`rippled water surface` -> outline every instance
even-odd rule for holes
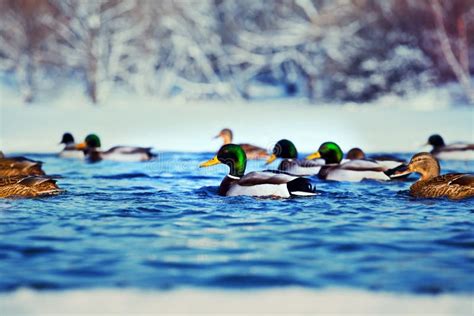
[[[246,288],[297,285],[307,287],[346,286],[367,289],[422,293],[457,292],[474,292],[474,199],[461,201],[414,199],[406,194],[411,181],[384,183],[368,181],[357,184],[314,181],[320,194],[315,197],[282,200],[216,196],[217,187],[227,171],[225,166],[203,169],[197,167],[199,163],[211,157],[210,153],[204,154],[162,153],[158,161],[146,163],[125,163],[105,162],[90,164],[75,160],[61,160],[52,155],[27,155],[44,161],[46,173],[62,176],[57,183],[68,191],[60,196],[38,199],[0,200],[0,289],[6,291],[23,287],[39,289],[54,289],[127,286],[143,288],[207,287]],[[474,162],[444,162],[442,171],[474,171]],[[264,169],[263,162],[249,162],[248,170]]]

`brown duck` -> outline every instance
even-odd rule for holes
[[[31,160],[24,157],[5,157],[1,151],[0,154],[0,177],[23,176],[42,175],[46,175],[42,169],[42,162]]]
[[[56,181],[50,177],[40,176],[17,176],[13,177],[0,177],[0,198],[15,197],[36,197],[43,196],[54,195],[58,194],[63,191],[56,185]]]
[[[474,175],[470,174],[452,173],[450,174],[440,175],[440,167],[439,163],[435,157],[429,153],[419,153],[414,155],[407,167],[407,172],[413,172],[421,174],[421,178],[410,187],[410,194],[415,197],[426,198],[431,198],[446,197],[455,200],[466,198],[474,197]]]
[[[247,159],[251,160],[262,159],[266,159],[270,156],[264,148],[249,144],[245,143],[243,144],[238,144],[245,152]],[[219,134],[214,137],[217,138],[222,138],[224,142],[223,146],[224,145],[231,144],[233,140],[233,134],[231,130],[227,128],[225,128],[221,130]]]

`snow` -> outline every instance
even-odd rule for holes
[[[106,314],[123,315],[150,314],[201,314],[205,315],[212,314],[270,314],[287,315],[292,314],[377,315],[389,314],[394,315],[472,315],[474,307],[472,295],[461,294],[457,295],[444,294],[435,296],[399,294],[343,289],[312,290],[299,288],[282,288],[280,289],[240,291],[238,290],[207,290],[185,289],[170,291],[159,291],[128,289],[110,289],[74,290],[58,292],[50,291],[41,292],[23,289],[12,293],[0,295],[0,307],[4,316],[15,315],[102,315]]]
[[[211,138],[226,126],[234,130],[235,143],[247,142],[265,147],[270,151],[278,140],[285,138],[292,140],[301,153],[315,151],[323,141],[336,141],[345,151],[357,146],[368,152],[416,152],[430,149],[422,146],[433,133],[441,134],[448,143],[462,141],[474,143],[474,114],[471,106],[450,106],[450,100],[443,91],[433,90],[407,98],[387,96],[376,102],[364,104],[349,103],[340,105],[320,104],[311,104],[302,99],[269,99],[252,102],[195,101],[189,101],[179,98],[165,100],[151,97],[138,97],[126,91],[116,90],[108,100],[97,106],[92,105],[77,87],[72,86],[50,100],[43,100],[31,105],[24,105],[19,95],[0,85],[0,149],[6,152],[58,152],[61,148],[58,143],[64,131],[70,132],[80,141],[92,131],[100,135],[104,148],[116,145],[130,145],[153,146],[156,151],[188,151],[197,152],[217,150],[222,142]]]

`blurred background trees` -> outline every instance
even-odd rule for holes
[[[472,83],[474,34],[474,0],[189,0],[0,0],[0,71],[13,77],[26,102],[31,102],[42,91],[44,82],[61,82],[80,79],[85,91],[93,103],[100,102],[113,88],[128,89],[137,93],[166,97],[181,95],[187,98],[258,98],[262,87],[272,87],[283,95],[305,97],[315,102],[368,101],[392,92],[400,95],[454,81],[459,83],[467,99],[474,103],[474,88]]]

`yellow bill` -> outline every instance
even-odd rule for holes
[[[214,156],[213,158],[207,161],[200,164],[199,166],[200,168],[205,167],[207,167],[215,165],[222,163],[219,161],[217,156]]]
[[[75,148],[79,150],[83,150],[84,149],[88,146],[87,145],[85,142],[81,142],[83,143],[76,144]]]
[[[305,159],[308,160],[312,160],[316,159],[321,158],[321,155],[319,151],[317,152],[316,152],[307,156]]]
[[[271,163],[277,159],[277,156],[274,154],[273,154],[267,159],[265,164],[267,165]]]

